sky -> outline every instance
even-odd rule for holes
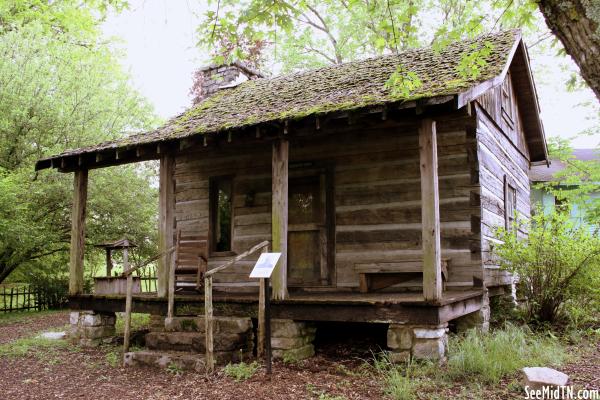
[[[130,71],[136,88],[150,100],[159,116],[164,119],[174,116],[183,111],[191,105],[191,98],[188,94],[192,83],[192,74],[195,69],[207,63],[207,57],[196,48],[195,31],[206,8],[197,0],[130,0],[130,8],[117,15],[109,15],[102,27],[104,34],[118,40],[117,47],[126,53],[122,64]]]
[[[180,113],[191,105],[189,90],[192,84],[192,75],[194,70],[209,63],[207,55],[200,52],[195,45],[196,41],[196,28],[207,8],[206,3],[196,0],[130,0],[130,8],[118,15],[110,15],[103,25],[103,32],[108,36],[118,38],[118,46],[125,54],[123,64],[131,73],[134,84],[142,94],[146,96],[154,106],[158,115],[165,120]],[[587,90],[570,93],[565,90],[565,82],[569,76],[568,71],[575,69],[574,64],[570,59],[547,56],[536,57],[535,52],[531,52],[534,69],[544,73],[534,74],[540,102],[541,114],[547,137],[558,136],[570,138],[579,132],[594,126],[594,121],[589,119],[591,112],[589,107],[581,107],[582,103],[598,104],[591,90]],[[572,145],[577,148],[599,146],[600,135],[577,138]]]

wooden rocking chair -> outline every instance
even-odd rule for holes
[[[174,284],[175,292],[200,291],[203,285],[204,279],[204,275],[207,270],[208,262],[208,238],[202,236],[183,233],[178,229],[174,256],[175,270]]]

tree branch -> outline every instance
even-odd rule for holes
[[[338,42],[331,32],[326,22],[315,8],[307,4],[307,8],[318,18],[322,25],[321,29],[328,37],[333,46],[335,54],[336,59],[336,63],[342,63],[343,61],[338,45]]]

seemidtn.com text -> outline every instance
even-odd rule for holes
[[[533,389],[528,386],[525,386],[525,399],[540,400],[577,400],[581,399],[590,400],[600,400],[600,389],[577,389],[572,386],[560,386],[556,387],[552,386],[545,386],[540,389]]]

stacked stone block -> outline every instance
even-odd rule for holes
[[[421,326],[398,324],[390,324],[387,335],[387,345],[390,350],[389,355],[390,361],[395,362],[402,362],[406,361],[410,358],[431,360],[443,362],[446,358],[447,348],[447,324],[435,326]]]
[[[203,77],[201,87],[202,96],[205,98],[219,90],[220,88],[229,84],[237,79],[241,72],[238,68],[232,65],[233,66],[221,66],[216,68],[208,69],[203,72]]]
[[[271,322],[271,342],[273,359],[281,359],[285,361],[296,361],[308,358],[314,355],[314,348],[313,341],[315,337],[316,329],[313,325],[307,322],[299,322],[287,319],[273,319]]]
[[[146,345],[150,350],[169,351],[181,351],[196,354],[205,354],[205,328],[204,317],[175,317],[164,319],[164,329],[151,332],[146,335]],[[252,323],[250,318],[225,317],[216,317],[214,321],[213,338],[215,358],[218,363],[237,362],[251,358],[254,345],[254,337]]]
[[[70,313],[70,338],[77,343],[86,346],[96,346],[100,344],[104,341],[111,341],[115,334],[115,328],[116,318],[115,313],[104,313],[93,311],[75,311]]]
[[[165,317],[161,315],[156,315],[152,314],[154,315],[150,315],[149,330],[153,332],[164,331],[165,327]]]
[[[198,354],[182,353],[162,353],[150,351],[139,351],[135,352],[129,352],[124,354],[124,366],[154,366],[162,369],[167,368],[173,365],[182,370],[191,370],[199,372],[205,372],[205,364],[203,356]]]

